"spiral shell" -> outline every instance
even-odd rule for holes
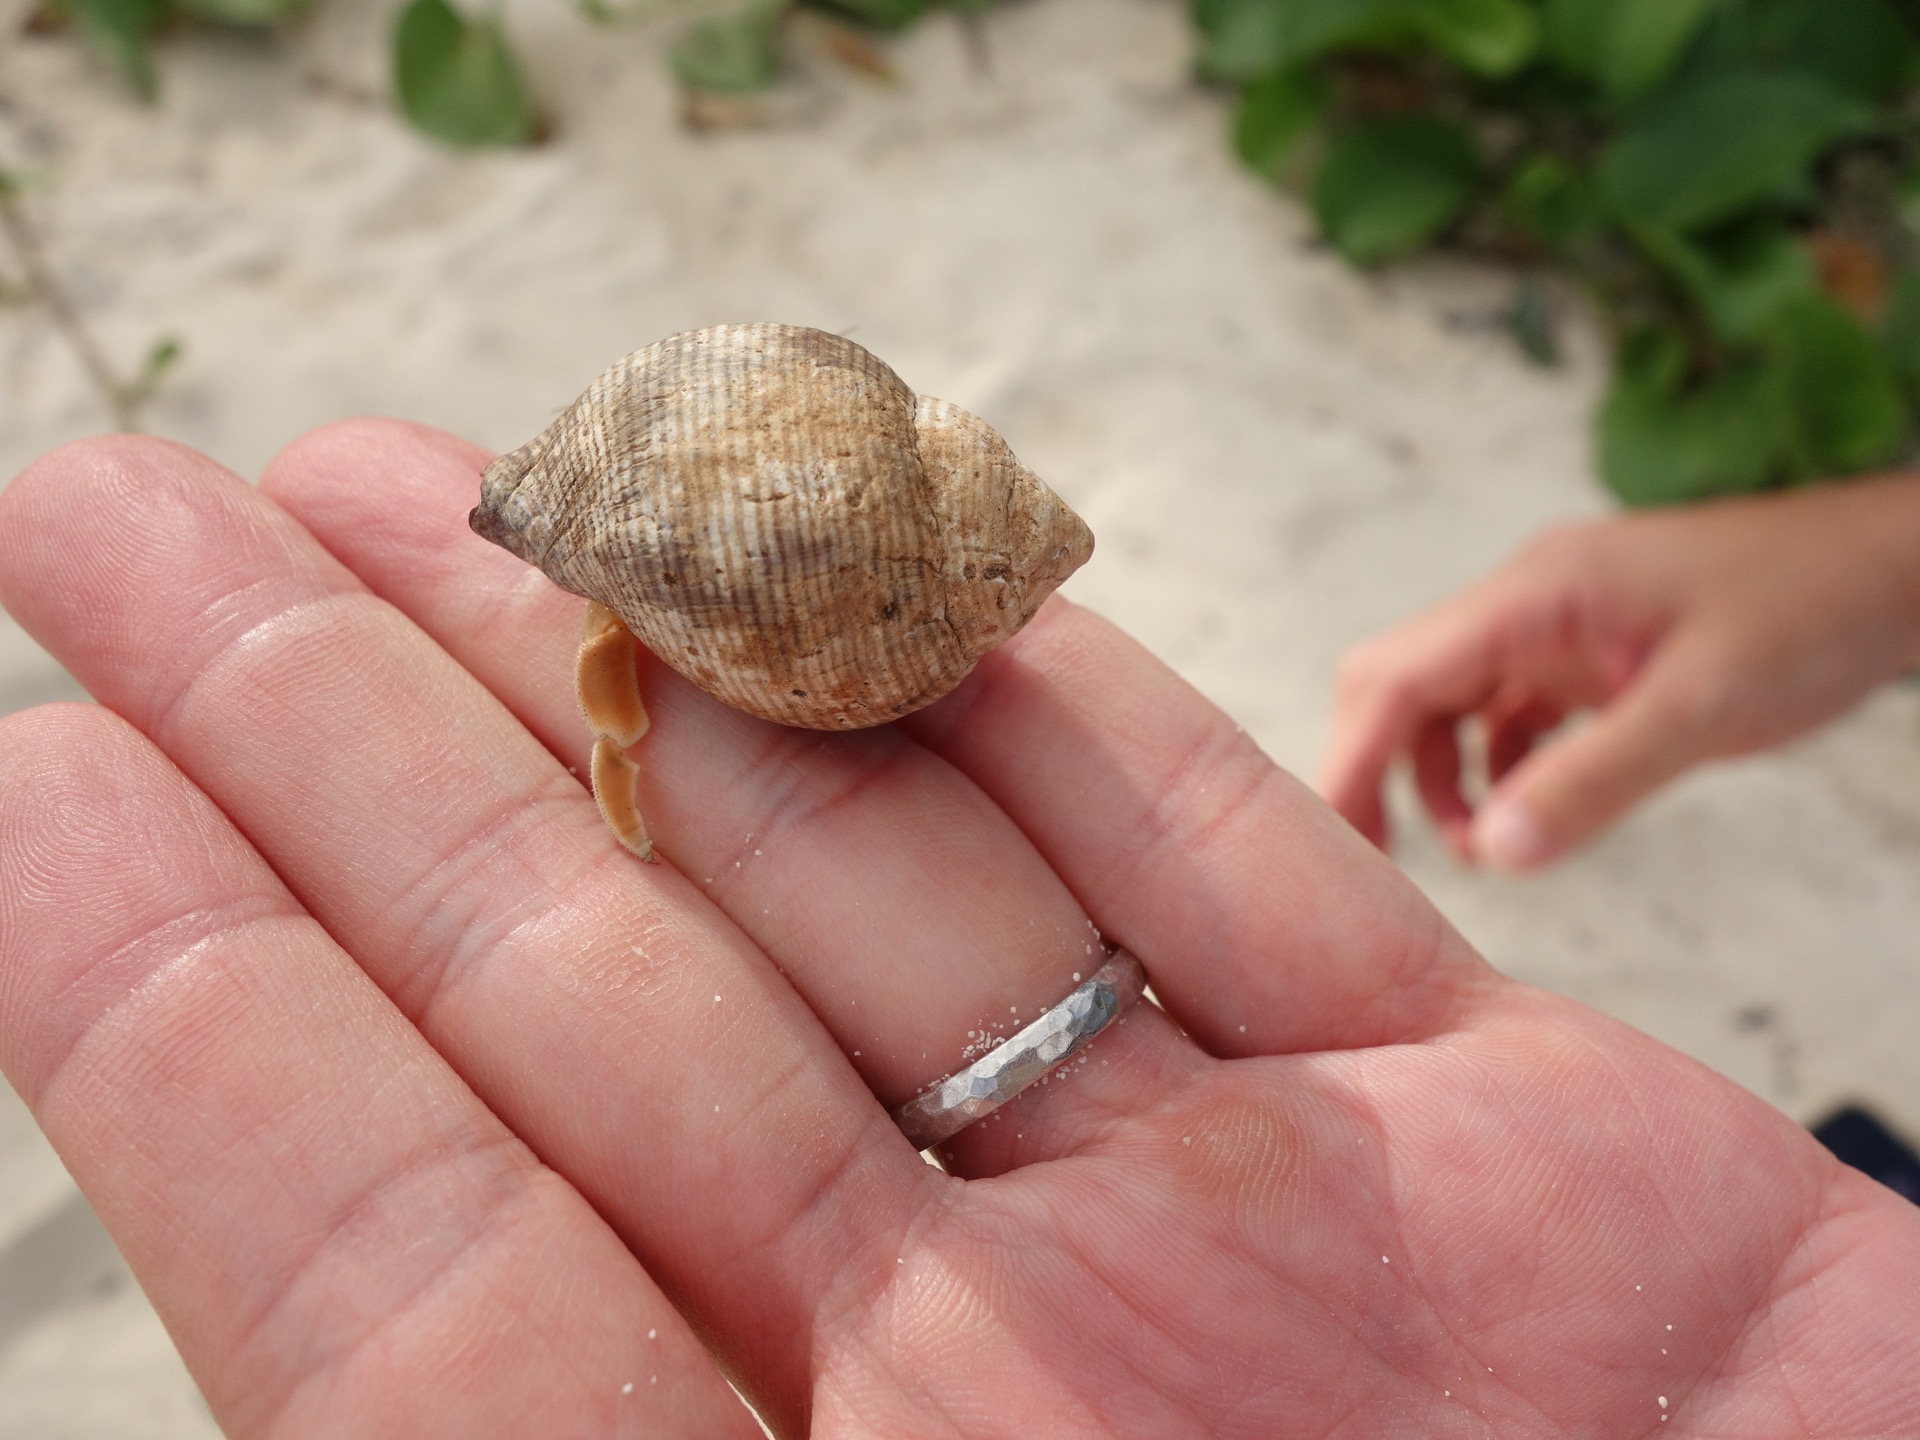
[[[985,652],[1014,634],[1093,550],[1089,529],[980,419],[946,402],[914,395],[892,370],[858,344],[822,331],[770,323],[719,327],[671,336],[614,364],[541,436],[487,466],[472,529],[539,567],[562,587],[609,607],[656,656],[726,703],[782,725],[847,730],[886,722],[929,704],[955,687]]]

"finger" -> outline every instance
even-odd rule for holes
[[[0,496],[0,598],[87,686],[149,733],[242,830],[299,897],[510,1127],[593,1201],[667,1290],[724,1344],[766,1366],[745,1376],[785,1424],[804,1424],[815,1299],[830,1286],[892,1270],[900,1236],[934,1183],[791,989],[728,921],[674,872],[636,865],[607,834],[586,792],[474,680],[397,612],[377,600],[270,500],[196,455],[155,442],[115,440],[69,447],[28,470]]]
[[[1103,929],[1121,937],[1147,962],[1157,995],[1177,1022],[1211,1051],[1227,1055],[1382,1044],[1419,1038],[1451,1023],[1465,999],[1491,975],[1394,866],[1276,766],[1227,718],[1109,624],[1062,602],[986,658],[957,692],[905,723],[914,734],[968,774],[1015,819]]]
[[[1316,788],[1329,804],[1376,844],[1385,846],[1387,834],[1381,790],[1393,760],[1425,725],[1454,722],[1480,709],[1502,681],[1504,614],[1511,587],[1502,582],[1488,582],[1354,649],[1341,664],[1331,734]]]
[[[687,1326],[591,1208],[498,1122],[307,913],[218,811],[127,723],[94,706],[59,706],[0,720],[0,1066],[27,1100],[151,1296],[229,1436],[747,1436],[757,1432]]]
[[[1064,997],[1100,964],[1099,939],[1079,904],[1014,825],[971,782],[893,729],[832,736],[775,727],[719,705],[649,658],[642,679],[653,728],[632,754],[640,768],[642,808],[658,851],[719,903],[779,964],[885,1103],[896,1106],[957,1069]],[[483,453],[420,427],[368,422],[332,427],[298,442],[272,464],[262,484],[378,593],[401,608],[494,691],[558,756],[584,767],[588,740],[566,672],[579,632],[581,602],[467,528]],[[1067,1091],[1053,1088],[1015,1105],[1100,1104],[1097,1091],[1114,1078],[1109,1064]],[[970,1142],[952,1155],[955,1168],[978,1175],[1004,1162]]]
[[[1712,666],[1684,645],[1672,645],[1658,653],[1646,670],[1588,723],[1537,749],[1505,776],[1476,816],[1471,840],[1475,859],[1498,870],[1523,871],[1550,862],[1598,833],[1651,791],[1703,758],[1706,722],[1695,696],[1701,675]]]
[[[1489,783],[1497,785],[1529,754],[1541,738],[1559,727],[1567,717],[1564,707],[1523,691],[1505,692],[1483,716],[1487,735],[1487,766]]]
[[[1461,754],[1455,722],[1448,720],[1431,720],[1419,726],[1411,742],[1416,787],[1428,811],[1450,848],[1463,860],[1467,858],[1467,840],[1472,813],[1461,787]]]

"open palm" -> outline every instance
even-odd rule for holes
[[[0,496],[0,599],[111,709],[52,707],[0,721],[0,1060],[109,1224],[234,1436],[751,1436],[723,1369],[782,1433],[829,1437],[1889,1435],[1920,1432],[1920,1213],[1828,1158],[1778,1113],[1641,1035],[1492,973],[1384,860],[1169,673],[1096,618],[1057,602],[945,702],[891,730],[839,737],[780,730],[723,709],[650,661],[642,802],[668,866],[641,867],[606,834],[579,780],[587,750],[567,674],[581,604],[465,529],[484,455],[416,427],[365,421],[312,435],[276,460],[257,491],[182,448],[136,440],[90,442],[42,460]],[[1097,963],[1103,934],[1142,957],[1157,993],[1059,1073],[922,1165],[884,1113],[1056,1000]]]

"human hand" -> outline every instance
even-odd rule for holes
[[[1847,711],[1874,688],[1920,662],[1920,478],[1905,476],[1628,516],[1549,531],[1494,574],[1433,609],[1356,647],[1343,662],[1331,738],[1318,786],[1322,795],[1376,845],[1388,843],[1382,781],[1397,754],[1409,753],[1422,801],[1460,858],[1516,871],[1548,862],[1588,839],[1657,787],[1694,765],[1779,744]],[[1460,729],[1476,717],[1484,726],[1489,794],[1477,808],[1462,791]],[[1546,739],[1573,712],[1594,709],[1592,723]]]
[[[567,675],[581,604],[464,527],[483,454],[422,429],[367,421],[311,435],[277,459],[257,491],[180,447],[123,438],[58,451],[0,494],[0,599],[111,708],[53,707],[0,720],[0,1060],[115,1235],[233,1436],[751,1436],[702,1340],[783,1434],[850,1437],[1881,1435],[1920,1431],[1920,1212],[1833,1160],[1769,1106],[1632,1030],[1492,973],[1389,865],[1167,671],[1099,620],[1057,601],[945,701],[896,728],[845,736],[780,730],[724,709],[650,661],[643,801],[668,865],[643,867],[618,848],[577,779],[587,748]],[[946,1175],[921,1163],[884,1111],[958,1065],[969,1040],[1058,999],[1091,962],[1089,918],[1144,959],[1165,1011],[1142,1003],[1062,1074],[953,1141]]]

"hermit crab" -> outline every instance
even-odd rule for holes
[[[1090,530],[982,420],[948,402],[915,395],[888,366],[853,341],[815,329],[768,323],[714,327],[670,336],[615,363],[539,437],[487,465],[470,527],[589,601],[575,675],[579,701],[595,740],[590,779],[604,818],[628,848],[648,860],[652,849],[633,794],[638,769],[626,754],[649,726],[636,677],[636,641],[708,693],[748,713],[786,725],[835,731],[884,724],[933,702],[957,686],[984,653],[1013,635],[1093,550]]]

